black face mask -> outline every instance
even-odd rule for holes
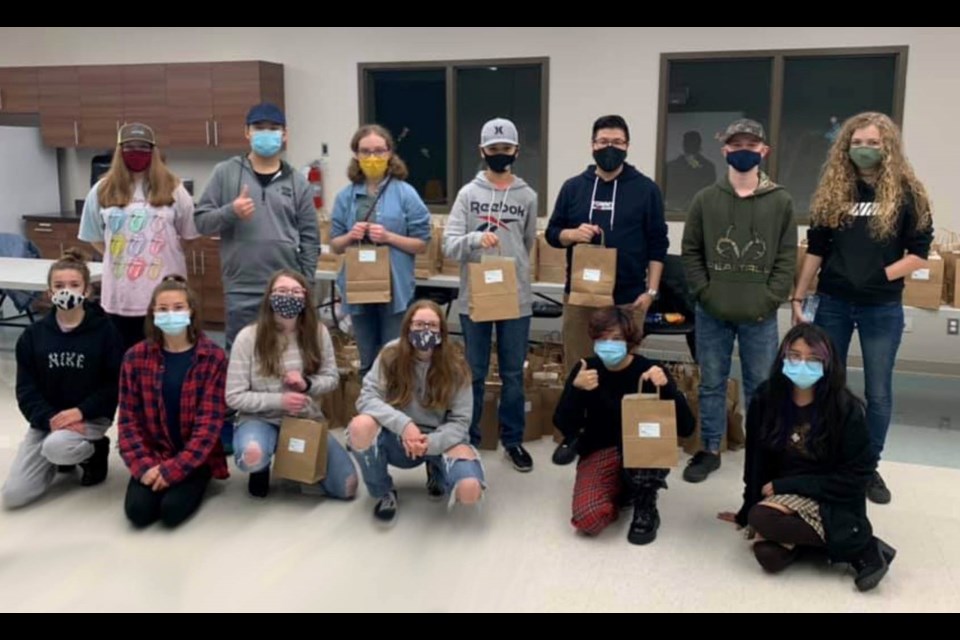
[[[624,163],[627,156],[627,151],[613,146],[609,146],[594,151],[593,156],[599,168],[607,172],[612,172],[617,170]]]
[[[516,161],[516,154],[488,154],[484,153],[483,156],[485,161],[491,170],[496,173],[503,173]]]

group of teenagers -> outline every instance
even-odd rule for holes
[[[273,104],[259,104],[246,117],[250,152],[218,164],[197,205],[166,166],[150,126],[134,122],[121,127],[111,167],[86,198],[79,237],[104,255],[100,300],[92,300],[91,273],[80,252],[70,250],[48,270],[51,313],[24,330],[16,345],[16,400],[29,426],[1,492],[5,509],[21,508],[43,496],[58,474],[74,474],[85,487],[105,481],[111,444],[106,432],[116,422],[119,453],[130,474],[125,500],[125,515],[138,529],[159,522],[174,528],[198,510],[211,480],[228,478],[224,440],[253,497],[268,497],[280,425],[285,415],[322,420],[321,398],[340,384],[331,334],[319,320],[314,289],[320,243],[310,183],[280,157],[289,134],[284,112]],[[791,196],[760,169],[770,150],[761,124],[741,118],[717,136],[729,170],[693,198],[683,235],[682,256],[695,313],[702,450],[686,463],[683,480],[700,483],[720,467],[727,383],[735,340],[739,349],[747,414],[742,507],[717,517],[745,530],[759,565],[776,573],[811,551],[853,566],[857,589],[872,590],[886,574],[896,550],[873,534],[865,503],[889,503],[891,495],[877,469],[892,412],[892,372],[903,328],[903,278],[925,264],[932,240],[931,203],[904,155],[898,127],[883,113],[863,113],[847,119],[833,143],[812,201],[807,256],[796,274],[797,230]],[[374,501],[373,520],[386,527],[397,522],[399,500],[389,469],[425,466],[427,495],[452,504],[476,505],[487,488],[478,448],[490,354],[495,343],[502,389],[497,418],[504,455],[518,472],[533,471],[533,459],[524,447],[524,370],[532,310],[529,260],[537,235],[537,193],[512,170],[521,150],[516,125],[500,117],[483,125],[478,152],[485,166],[455,198],[442,238],[443,253],[461,263],[461,288],[456,304],[463,341],[452,339],[445,313],[433,302],[415,299],[414,259],[430,243],[431,215],[413,186],[390,133],[379,125],[363,125],[350,141],[349,185],[336,196],[329,249],[340,254],[353,244],[369,242],[390,248],[391,301],[379,304],[347,305],[359,351],[362,388],[344,443],[328,434],[326,477],[302,492],[348,501],[356,497],[361,478]],[[564,437],[552,458],[557,465],[577,461],[571,523],[582,535],[597,536],[631,506],[630,543],[652,543],[661,524],[656,502],[669,470],[623,468],[621,402],[640,387],[675,403],[679,436],[693,434],[696,419],[666,368],[640,354],[646,315],[657,299],[669,242],[660,189],[627,160],[631,134],[623,118],[611,114],[593,123],[591,145],[594,163],[562,185],[544,238],[570,255],[578,243],[617,248],[614,306],[596,309],[564,303],[563,338],[568,375],[553,421]],[[203,333],[197,298],[187,282],[183,240],[219,235],[226,310],[226,351]],[[520,318],[477,323],[470,319],[468,265],[493,252],[516,261]],[[866,379],[865,402],[851,392],[845,379],[848,350],[854,329],[859,333]],[[794,324],[781,342],[776,311],[789,300]],[[804,317],[803,299],[818,274],[816,317]]]

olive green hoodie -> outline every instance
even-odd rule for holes
[[[793,285],[797,256],[797,232],[791,195],[761,172],[758,189],[750,196],[739,198],[726,175],[715,184],[700,191],[693,200],[685,226],[682,244],[682,254],[691,293],[707,313],[720,320],[736,323],[756,322],[768,318],[787,298]]]

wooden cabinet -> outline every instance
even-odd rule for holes
[[[9,114],[31,114],[39,112],[39,89],[38,70],[34,68],[0,68],[0,113]]]
[[[26,237],[36,245],[40,252],[42,258],[55,260],[61,257],[65,249],[72,248],[77,248],[93,259],[100,259],[91,255],[95,253],[91,246],[77,238],[80,222],[79,218],[73,219],[59,219],[55,217],[27,216],[24,220]]]
[[[141,121],[152,127],[162,148],[218,148],[228,150],[244,150],[249,147],[245,135],[245,116],[250,107],[261,102],[272,102],[284,108],[283,65],[258,61],[128,65],[95,65],[70,67],[0,68],[0,113],[40,113],[42,137],[46,145],[60,147],[110,148],[115,145],[118,128],[125,122]]]
[[[225,306],[221,270],[219,238],[201,238],[186,243],[187,277],[191,287],[198,297],[201,316],[206,329],[222,329],[225,322]]]

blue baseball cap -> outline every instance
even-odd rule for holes
[[[266,122],[286,126],[286,121],[283,111],[277,106],[271,103],[261,103],[251,108],[247,114],[246,123],[248,125],[261,122]]]

